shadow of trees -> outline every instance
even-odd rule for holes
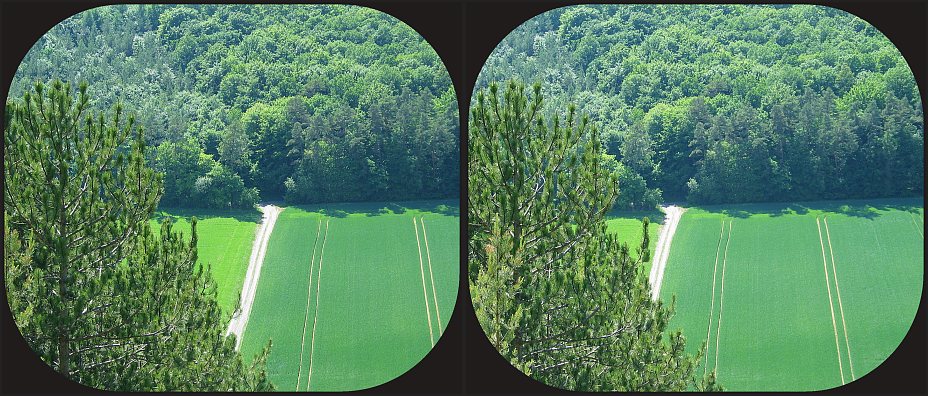
[[[411,201],[393,202],[360,202],[295,205],[296,207],[309,212],[317,212],[332,217],[341,218],[353,214],[361,214],[372,217],[388,214],[401,214],[411,211],[427,212],[456,217],[460,216],[459,200],[448,200]]]
[[[188,208],[163,208],[159,207],[151,217],[159,222],[166,218],[170,218],[175,222],[181,220],[190,221],[191,217],[197,217],[198,221],[212,218],[233,218],[238,221],[245,222],[249,222],[257,224],[261,222],[263,215],[257,208],[253,209],[210,209]]]
[[[756,203],[721,205],[700,206],[699,209],[712,213],[717,213],[736,218],[744,218],[762,214],[776,217],[788,214],[806,214],[810,211],[820,211],[838,213],[853,217],[872,219],[879,217],[885,212],[891,210],[905,211],[915,214],[919,214],[924,205],[924,197],[915,197],[911,198],[899,198],[829,201],[797,202],[765,203]]]
[[[628,210],[611,210],[606,215],[606,219],[623,218],[631,218],[640,220],[648,216],[649,221],[654,224],[659,224],[663,223],[665,216],[663,212],[657,209],[651,210],[636,211]]]

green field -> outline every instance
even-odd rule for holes
[[[269,379],[282,391],[333,391],[365,389],[384,383],[406,372],[427,354],[446,327],[452,313],[457,293],[459,273],[459,218],[457,202],[404,202],[402,207],[391,204],[345,204],[287,208],[281,212],[270,239],[252,311],[242,340],[242,352],[250,358],[271,338],[273,345],[268,361]]]
[[[190,218],[194,216],[198,217],[198,263],[202,264],[209,263],[212,275],[217,285],[218,302],[223,313],[230,314],[238,302],[239,294],[242,288],[257,227],[263,215],[257,209],[249,210],[172,209],[159,208],[150,222],[154,230],[158,232],[162,218],[172,217],[174,231],[179,231],[189,238],[190,232]]]
[[[675,294],[678,308],[669,328],[684,330],[690,352],[695,353],[706,340],[709,346],[700,371],[717,369],[718,381],[730,391],[760,391],[820,390],[836,387],[868,374],[893,352],[908,331],[920,301],[923,278],[923,202],[920,198],[862,201],[737,205],[690,208],[684,213],[673,240],[661,294],[666,302]]]
[[[657,240],[661,227],[665,215],[660,210],[647,211],[623,211],[613,210],[606,216],[607,232],[616,234],[620,243],[628,243],[630,253],[637,258],[636,249],[641,244],[642,238],[642,219],[647,216],[650,222],[648,234],[650,239],[649,242],[651,256],[653,257]],[[650,261],[643,263],[643,272],[645,275],[649,273],[652,262]]]

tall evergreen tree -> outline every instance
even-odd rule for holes
[[[605,169],[598,131],[570,107],[564,120],[555,115],[548,122],[542,114],[543,104],[540,85],[536,85],[530,98],[524,86],[511,80],[501,94],[496,84],[478,93],[472,112],[469,145],[469,276],[475,311],[491,343],[517,368],[541,382],[564,389],[594,391],[667,391],[691,389],[715,389],[714,377],[699,379],[694,372],[699,356],[689,356],[684,353],[685,339],[679,332],[668,333],[667,324],[674,310],[650,299],[649,288],[641,277],[640,260],[650,258],[645,244],[638,248],[638,259],[633,259],[626,244],[619,244],[614,234],[607,233],[604,218],[619,194],[616,176]]]
[[[165,223],[159,236],[153,235],[148,222],[162,191],[161,176],[145,165],[143,133],[130,116],[126,121],[118,104],[111,118],[88,115],[87,84],[82,84],[74,98],[70,85],[56,80],[49,88],[40,83],[20,101],[7,102],[5,125],[4,181],[4,238],[12,252],[4,256],[7,292],[15,320],[27,342],[44,361],[67,378],[100,389],[164,391],[183,390],[271,390],[264,374],[265,351],[248,367],[234,350],[234,340],[224,337],[224,320],[216,303],[215,286],[206,269],[197,266],[195,220],[191,240],[186,242]]]

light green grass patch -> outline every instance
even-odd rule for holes
[[[614,210],[607,214],[606,220],[607,228],[607,232],[617,235],[618,241],[627,244],[633,257],[637,257],[637,249],[641,244],[643,238],[642,231],[642,220],[645,216],[650,220],[649,229],[649,247],[652,259],[654,254],[657,241],[664,217],[664,213],[659,210],[647,211],[624,211]],[[649,273],[652,264],[652,260],[643,263],[642,269],[645,275]]]
[[[210,264],[212,275],[217,285],[218,302],[222,312],[228,316],[238,303],[239,295],[242,288],[257,228],[263,215],[257,209],[249,210],[171,209],[167,208],[159,208],[150,221],[154,231],[159,233],[161,220],[169,216],[173,222],[172,230],[181,232],[188,240],[190,235],[190,219],[195,215],[198,219],[197,229],[198,235],[198,264]]]

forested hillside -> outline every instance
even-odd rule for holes
[[[148,163],[166,175],[162,205],[221,207],[250,206],[260,199],[285,199],[291,203],[346,201],[421,199],[457,196],[459,171],[459,129],[456,97],[446,69],[430,45],[410,27],[379,11],[354,6],[156,5],[117,5],[92,9],[65,20],[40,39],[25,58],[16,75],[10,95],[17,98],[37,81],[62,80],[87,81],[93,108],[104,111],[120,100],[146,131]]]
[[[840,10],[818,6],[672,5],[597,5],[564,7],[535,17],[512,32],[496,49],[481,72],[476,89],[512,78],[542,83],[547,105],[554,111],[574,102],[602,128],[607,153],[615,157],[621,191],[617,206],[637,208],[653,206],[662,199],[709,203],[906,196],[923,194],[923,114],[919,92],[909,66],[893,44],[869,23]]]

